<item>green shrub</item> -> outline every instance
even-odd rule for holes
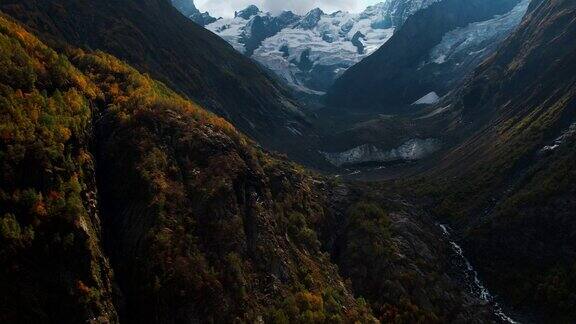
[[[11,214],[5,214],[0,220],[0,237],[6,240],[20,240],[22,232],[20,225],[16,219],[15,215]]]

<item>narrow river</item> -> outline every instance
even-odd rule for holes
[[[516,324],[520,324],[519,322],[514,320],[509,316],[505,314],[502,308],[481,281],[478,276],[478,274],[464,254],[462,248],[455,242],[451,239],[451,235],[446,225],[438,224],[442,231],[445,237],[449,242],[453,251],[458,259],[457,262],[461,266],[464,277],[472,293],[477,297],[491,306],[496,317],[504,323]]]

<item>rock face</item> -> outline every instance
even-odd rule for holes
[[[329,105],[355,110],[386,112],[399,112],[409,110],[411,104],[430,92],[435,92],[442,97],[455,86],[484,59],[493,53],[499,43],[517,27],[526,11],[529,0],[477,0],[465,2],[457,0],[443,0],[428,7],[409,18],[387,43],[377,51],[349,70],[330,89],[326,99]]]
[[[202,26],[215,22],[217,19],[213,17],[207,12],[201,13],[195,6],[193,0],[171,0],[173,6],[185,16],[189,18],[193,21]]]
[[[436,0],[390,0],[367,8],[364,12],[357,14],[338,12],[327,14],[317,7],[301,17],[290,12],[284,12],[277,16],[259,11],[253,6],[241,11],[232,19],[223,19],[205,26],[232,44],[234,48],[261,63],[297,89],[313,93],[325,92],[345,70],[375,51],[390,38],[396,28],[402,25],[407,18],[419,10],[428,6]],[[302,65],[303,53],[310,64]]]

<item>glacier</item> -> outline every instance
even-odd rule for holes
[[[331,153],[325,152],[321,152],[328,162],[338,167],[369,162],[382,162],[405,161],[414,161],[422,159],[432,154],[441,148],[441,144],[439,140],[433,138],[421,139],[416,138],[407,141],[397,148],[386,150],[381,149],[372,144],[365,144],[343,152]]]
[[[496,16],[491,19],[484,21],[472,23],[464,27],[453,30],[445,34],[441,42],[433,48],[430,54],[430,58],[429,63],[439,64],[443,64],[450,60],[455,55],[469,51],[468,55],[478,55],[485,51],[482,45],[493,39],[503,38],[513,31],[521,22],[528,9],[531,0],[522,0],[509,12],[505,14]],[[476,51],[470,50],[475,48]]]

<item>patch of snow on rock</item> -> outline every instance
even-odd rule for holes
[[[556,139],[554,141],[551,145],[544,146],[540,151],[540,153],[544,153],[553,151],[560,147],[568,139],[576,136],[576,123],[574,123],[566,130]]]
[[[434,104],[438,102],[440,98],[437,94],[436,92],[430,92],[418,100],[413,103],[412,105],[429,105]]]

